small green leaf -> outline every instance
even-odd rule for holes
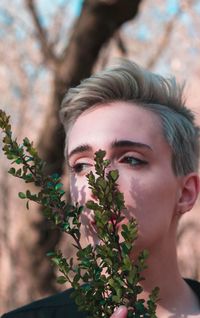
[[[37,152],[35,148],[31,147],[30,146],[29,153],[32,154],[30,155],[34,157],[37,156]]]
[[[56,255],[55,257],[51,257],[53,258],[51,259],[53,263],[57,265],[58,267],[60,264],[61,258],[60,257]]]
[[[51,175],[51,178],[55,181],[59,180],[60,177],[58,173],[55,173]]]
[[[19,164],[23,163],[23,160],[20,158],[19,158],[15,160],[15,163]]]
[[[8,173],[12,175],[15,175],[15,167],[14,169],[13,167],[9,169]]]
[[[58,276],[60,277],[56,277],[58,278],[56,279],[59,284],[63,284],[67,282],[67,278],[64,276]]]
[[[52,251],[45,254],[49,257],[53,257],[57,255],[58,254],[54,251]]]
[[[20,177],[22,172],[22,169],[21,168],[16,171],[16,176]]]
[[[10,144],[11,140],[12,139],[8,136],[6,136],[3,138],[3,142],[7,144]]]
[[[90,200],[86,202],[86,206],[88,209],[95,210],[99,210],[99,205],[92,200]]]
[[[112,301],[117,304],[119,304],[121,302],[121,298],[117,295],[113,295],[112,297]]]
[[[101,187],[104,191],[105,190],[107,185],[107,183],[105,179],[101,177],[100,177],[98,178],[97,178],[96,182],[97,186]]]
[[[18,194],[19,198],[24,199],[26,198],[26,194],[22,192],[19,192]]]
[[[118,170],[112,170],[110,173],[110,175],[113,181],[116,181],[118,179],[119,175],[119,174]]]
[[[63,187],[63,184],[62,183],[58,183],[57,185],[56,183],[55,189],[58,190]]]
[[[25,146],[30,146],[30,142],[28,138],[26,136],[23,140],[24,147]]]

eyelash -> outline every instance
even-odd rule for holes
[[[78,163],[76,164],[75,165],[70,167],[71,172],[76,174],[80,174],[84,169],[83,166],[88,166],[86,167],[90,166],[92,166],[86,163]]]
[[[149,163],[148,162],[144,160],[131,156],[124,156],[120,161],[121,163],[128,164],[132,167],[141,165],[145,165]],[[86,170],[88,169],[86,168],[92,167],[92,164],[82,163],[78,163],[73,166],[70,166],[70,168],[71,172],[77,174],[81,174],[84,170],[84,165]]]
[[[144,165],[148,164],[148,162],[144,160],[131,156],[126,156],[122,158],[121,161],[122,163],[126,163],[130,165],[131,167],[133,166]],[[134,161],[134,163],[132,162],[130,161]]]

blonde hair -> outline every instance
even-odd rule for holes
[[[82,112],[99,104],[107,104],[116,101],[123,101],[132,102],[157,114],[161,121],[164,135],[172,151],[172,167],[176,175],[184,175],[194,171],[198,171],[199,157],[200,147],[199,142],[200,128],[195,124],[193,112],[185,106],[185,101],[183,97],[183,93],[184,85],[179,85],[174,77],[166,78],[148,71],[140,67],[136,64],[127,60],[122,60],[119,65],[106,69],[82,81],[81,84],[74,88],[70,88],[66,94],[61,105],[60,117],[65,129],[67,137],[68,132]]]

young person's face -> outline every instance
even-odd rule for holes
[[[172,169],[172,158],[171,150],[163,135],[160,120],[154,113],[126,102],[114,102],[108,105],[101,105],[87,111],[80,115],[69,132],[68,147],[69,165],[73,168],[70,177],[70,189],[73,202],[78,202],[83,204],[92,197],[91,191],[88,187],[86,175],[90,170],[94,170],[93,163],[94,154],[97,150],[101,149],[106,151],[106,156],[111,162],[110,169],[118,169],[119,173],[119,177],[118,182],[120,191],[124,193],[125,201],[127,209],[124,213],[127,219],[134,217],[138,220],[139,232],[138,247],[151,249],[151,247],[156,248],[163,242],[169,239],[175,232],[177,224],[177,206],[180,196],[180,178],[176,177]],[[92,213],[86,209],[82,215],[82,222],[86,231],[86,235],[90,242],[95,241],[95,230]]]

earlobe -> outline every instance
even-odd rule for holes
[[[191,173],[184,177],[182,184],[182,187],[180,196],[179,200],[177,204],[177,211],[179,214],[183,214],[188,211],[190,211],[193,207],[197,199],[198,195],[200,191],[200,181],[199,177],[197,173]]]

